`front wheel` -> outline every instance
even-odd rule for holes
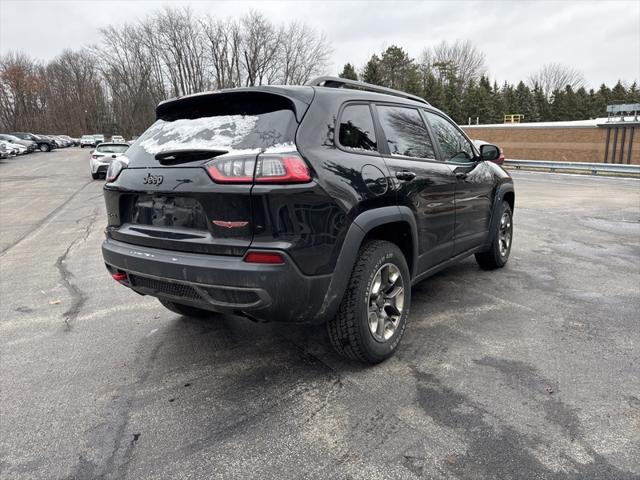
[[[39,150],[42,152],[49,152],[51,149],[49,145],[44,143],[43,143],[39,145]]]
[[[379,363],[394,354],[404,333],[408,319],[411,297],[411,283],[409,271],[404,255],[394,243],[376,240],[367,243],[361,248],[336,317],[328,322],[327,327],[331,342],[337,352],[346,357],[372,364]]]
[[[513,235],[513,215],[510,205],[504,200],[499,211],[500,216],[497,224],[496,229],[493,233],[492,243],[487,251],[475,254],[476,261],[481,268],[487,270],[501,268],[507,263],[512,245]]]

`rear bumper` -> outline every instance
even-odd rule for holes
[[[214,311],[244,314],[260,321],[274,321],[300,323],[320,323],[325,320],[320,315],[332,275],[312,276],[304,275],[284,252],[285,264],[279,265],[249,264],[240,257],[179,252],[132,245],[107,238],[102,245],[103,256],[110,273],[125,272],[129,275],[127,285],[138,293],[166,299]]]

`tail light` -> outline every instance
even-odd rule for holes
[[[99,158],[97,154],[96,156],[95,154],[90,157],[93,159],[97,159]]]
[[[106,182],[111,182],[115,181],[123,169],[127,168],[128,164],[128,157],[121,156],[114,159],[110,164],[107,171],[106,178]]]
[[[269,264],[284,264],[285,262],[284,258],[281,254],[277,252],[259,251],[250,251],[244,258],[244,262],[248,263]]]
[[[281,184],[310,182],[311,178],[309,169],[302,157],[297,153],[288,153],[284,154],[260,154],[257,159],[253,156],[218,158],[206,164],[206,169],[213,180],[218,183],[274,183]]]

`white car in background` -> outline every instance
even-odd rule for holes
[[[100,143],[95,149],[91,151],[90,166],[90,172],[93,179],[95,180],[102,176],[106,176],[106,173],[112,160],[123,154],[129,147],[129,145],[125,143],[117,143],[111,142],[109,143]]]
[[[96,146],[101,143],[105,142],[105,136],[101,134],[96,134],[94,135],[93,135],[95,142],[95,144]]]
[[[27,148],[25,146],[4,141],[0,142],[5,146],[5,149],[9,156],[13,156],[20,155],[26,153],[27,153]]]
[[[119,135],[113,135],[111,138],[111,142],[114,143],[126,143],[125,138]]]
[[[82,149],[86,146],[91,147],[93,147],[97,144],[93,135],[82,135],[80,139],[80,145]]]

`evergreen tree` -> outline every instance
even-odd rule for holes
[[[627,103],[640,103],[640,92],[638,88],[637,82],[634,81],[627,91],[627,97],[626,99]]]
[[[426,77],[423,83],[424,87],[423,96],[430,104],[441,110],[446,110],[444,95],[444,90],[441,83],[437,79],[431,72],[426,72]]]
[[[620,79],[616,84],[611,91],[611,100],[616,103],[620,103],[626,101],[627,93],[625,88]]]
[[[505,82],[500,92],[502,99],[503,104],[504,114],[518,114],[517,108],[517,104],[514,90],[513,86]],[[526,117],[524,120],[527,121]]]
[[[536,109],[538,121],[551,121],[550,111],[550,107],[548,99],[543,90],[539,85],[535,84],[532,95],[533,95],[533,99]]]
[[[637,82],[634,81],[627,91],[627,100],[626,98],[627,103],[640,103],[640,92],[638,88]]]
[[[461,124],[465,123],[464,115],[462,109],[462,103],[459,97],[455,82],[451,82],[444,88],[444,96],[446,107],[446,112],[456,123]]]
[[[488,78],[483,75],[480,78],[477,90],[478,103],[476,115],[481,123],[494,123],[496,114],[495,116],[494,104],[492,96],[492,89]]]
[[[352,80],[358,80],[358,76],[353,65],[350,63],[346,63],[343,68],[342,72],[339,75],[339,77]]]
[[[584,119],[590,119],[590,100],[589,95],[584,87],[580,87],[575,93],[576,109],[573,116],[574,118],[579,120]]]
[[[570,113],[567,106],[567,96],[564,90],[553,90],[551,98],[551,121],[562,121],[566,120]]]
[[[492,109],[494,113],[494,117],[492,123],[504,123],[504,116],[506,113],[506,111],[503,97],[499,87],[496,81],[494,81],[492,92]]]
[[[612,98],[612,94],[611,89],[604,84],[602,84],[599,89],[595,96],[595,103],[593,107],[592,115],[596,118],[603,117],[607,116],[606,108],[611,102]]]
[[[376,85],[383,85],[383,80],[381,72],[380,63],[380,58],[374,54],[367,63],[362,73],[362,81]]]
[[[520,80],[514,92],[515,108],[518,112],[513,112],[524,115],[524,121],[529,122],[535,122],[539,120],[539,116],[536,107],[531,90],[526,86],[524,82]]]
[[[380,71],[382,78],[382,85],[387,87],[404,91],[414,94],[420,95],[422,92],[418,66],[401,47],[391,46],[382,53],[380,64]]]

